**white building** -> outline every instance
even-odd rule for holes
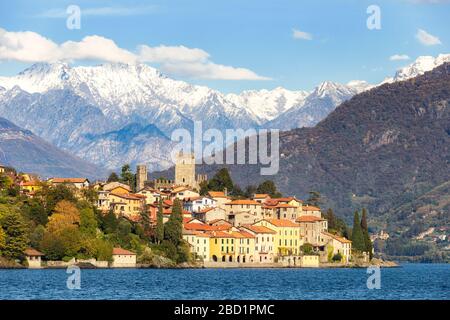
[[[136,267],[136,254],[130,251],[120,248],[114,248],[112,254],[113,261],[111,265],[111,267],[116,268],[132,268]]]
[[[42,267],[42,263],[41,258],[43,255],[42,253],[32,248],[29,248],[24,251],[24,252],[26,259],[28,263],[28,268],[33,269],[38,269]]]

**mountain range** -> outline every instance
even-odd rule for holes
[[[107,169],[116,169],[125,163],[147,163],[150,170],[165,169],[171,165],[169,154],[173,144],[170,139],[173,130],[179,128],[192,129],[195,121],[203,121],[203,127],[223,130],[231,128],[274,128],[285,130],[302,127],[312,127],[322,120],[339,105],[355,95],[375,87],[363,81],[354,81],[344,84],[325,81],[312,91],[292,91],[282,88],[271,90],[245,91],[240,94],[224,94],[216,90],[168,78],[156,69],[144,64],[122,64],[118,63],[89,67],[82,66],[72,67],[65,62],[35,64],[14,77],[0,77],[0,116],[33,133],[57,147]],[[383,83],[390,83],[416,76],[450,59],[450,55],[441,55],[436,58],[430,57],[420,57],[414,63],[398,72],[394,77],[386,79]]]
[[[40,175],[48,177],[53,176],[81,176],[91,178],[97,177],[101,174],[105,174],[104,170],[57,148],[40,138],[34,135],[31,131],[21,129],[9,121],[0,117],[0,164],[10,166],[24,172],[38,172]]]
[[[364,207],[368,208],[372,218],[382,223],[381,228],[394,232],[423,229],[429,226],[444,226],[449,224],[450,200],[448,192],[450,183],[450,63],[445,63],[430,71],[408,80],[386,83],[356,95],[339,106],[315,127],[296,129],[280,133],[280,157],[279,172],[272,176],[260,176],[260,165],[227,165],[235,182],[241,186],[254,185],[268,178],[274,180],[281,191],[286,194],[293,194],[302,199],[307,198],[309,190],[321,191],[324,208],[332,207],[338,215],[345,217],[350,222],[354,211]],[[201,165],[200,172],[210,175],[225,165]],[[411,231],[411,236],[415,236],[416,231]]]

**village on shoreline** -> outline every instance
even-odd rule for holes
[[[230,193],[226,169],[219,172],[209,182],[206,175],[195,175],[195,158],[189,154],[180,154],[176,160],[174,180],[164,178],[149,180],[146,165],[137,165],[136,174],[132,174],[129,167],[122,171],[122,179],[113,173],[108,180],[91,182],[86,178],[50,178],[44,181],[35,175],[17,172],[0,165],[0,174],[11,179],[8,189],[17,188],[19,197],[33,201],[54,189],[70,190],[79,201],[89,202],[107,233],[109,220],[125,221],[141,239],[152,239],[149,246],[134,246],[139,249],[134,251],[127,241],[138,241],[135,235],[127,235],[125,243],[119,236],[114,238],[99,234],[98,225],[94,224],[91,238],[101,238],[110,246],[108,254],[93,253],[89,255],[82,248],[75,256],[66,256],[61,260],[54,260],[54,248],[60,245],[54,238],[67,236],[67,232],[85,230],[86,217],[69,216],[69,212],[75,211],[65,199],[55,205],[42,232],[44,234],[37,243],[45,252],[31,246],[29,240],[23,252],[22,264],[11,263],[10,267],[47,268],[64,268],[75,265],[85,268],[273,268],[366,267],[372,265],[391,267],[397,264],[372,258],[373,253],[372,244],[367,229],[365,210],[360,221],[356,212],[352,240],[348,240],[347,228],[333,213],[330,208],[325,214],[318,205],[318,192],[312,192],[309,201],[303,201],[293,196],[281,196],[272,182],[267,181],[245,197]],[[53,235],[52,240],[47,240],[47,236]]]

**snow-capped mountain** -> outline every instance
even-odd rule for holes
[[[450,62],[450,54],[439,54],[436,58],[431,56],[421,56],[417,58],[414,62],[407,66],[402,68],[396,72],[395,77],[384,79],[383,83],[389,82],[388,83],[405,80],[416,77],[423,74],[428,71],[430,71],[438,66],[439,66],[446,62]]]
[[[306,91],[291,91],[281,87],[278,87],[272,90],[252,90],[244,91],[240,94],[229,94],[225,97],[237,105],[245,106],[258,120],[258,124],[262,124],[273,119],[295,106],[303,104],[306,98],[310,93]]]
[[[144,64],[129,64],[113,63],[96,66],[71,66],[66,63],[50,63],[37,63],[13,77],[0,77],[0,115],[59,147],[105,168],[114,169],[124,163],[146,162],[152,170],[160,170],[170,165],[169,153],[173,144],[169,138],[174,129],[181,128],[192,130],[195,121],[203,121],[203,129],[214,128],[221,130],[232,128],[275,128],[283,130],[306,126],[313,126],[322,120],[342,102],[361,92],[376,87],[364,81],[352,81],[346,84],[325,81],[310,92],[300,90],[294,91],[281,88],[245,91],[240,94],[225,94],[207,87],[194,85],[166,77],[156,69]],[[386,82],[399,81],[421,74],[446,61],[450,61],[450,55],[440,55],[436,58],[420,56],[413,64],[398,71],[395,76]]]
[[[351,98],[352,96],[370,88],[370,85],[364,82],[356,82],[345,85],[329,81],[322,82],[311,94],[310,93],[302,103],[291,108],[271,121],[267,122],[264,126],[268,128],[276,128],[282,130],[287,130],[302,127],[312,127],[323,119],[341,103]]]

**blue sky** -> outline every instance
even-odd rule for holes
[[[356,0],[266,1],[260,0],[194,1],[53,1],[47,0],[33,1],[0,2],[0,28],[7,32],[7,38],[0,36],[0,75],[10,75],[15,74],[42,57],[18,55],[11,51],[18,32],[29,31],[46,38],[57,46],[69,41],[79,42],[86,37],[95,35],[112,41],[120,52],[116,56],[120,60],[129,53],[138,55],[139,46],[144,45],[149,48],[150,56],[145,62],[160,68],[171,77],[209,86],[225,92],[238,92],[249,89],[270,89],[281,86],[294,90],[302,89],[309,90],[326,79],[343,83],[358,79],[376,83],[393,74],[395,70],[411,62],[420,55],[437,55],[441,53],[450,53],[450,2],[445,0]],[[78,5],[81,9],[81,30],[71,30],[67,28],[65,10],[70,5]],[[368,5],[377,4],[381,11],[381,30],[369,30],[366,25]],[[74,64],[90,64],[99,62],[68,54],[66,48],[61,57],[69,55]],[[30,47],[29,52],[39,51],[40,41],[28,40],[25,45]],[[431,37],[421,41],[417,37],[419,28]],[[307,33],[306,39],[294,38],[294,30]],[[389,60],[392,55],[407,55],[409,60]],[[172,56],[183,52],[181,62]],[[85,55],[85,47],[79,51],[81,56]],[[187,51],[179,51],[181,45]]]

